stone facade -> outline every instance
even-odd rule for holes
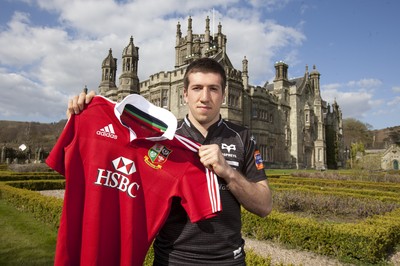
[[[187,114],[188,110],[183,100],[183,78],[187,65],[194,60],[203,57],[212,57],[224,66],[227,76],[227,83],[225,100],[221,109],[221,115],[225,119],[250,128],[255,136],[267,167],[276,168],[293,168],[302,169],[306,168],[321,169],[340,167],[344,160],[339,154],[343,154],[342,117],[340,108],[335,101],[332,108],[321,98],[320,89],[320,75],[315,66],[310,73],[307,66],[303,77],[288,80],[288,65],[283,62],[276,62],[275,67],[276,74],[273,83],[267,83],[263,86],[254,86],[249,84],[248,61],[245,56],[240,70],[236,69],[229,59],[226,49],[227,38],[222,32],[222,25],[218,24],[218,32],[212,36],[210,32],[210,20],[207,16],[204,34],[193,34],[192,29],[192,18],[188,19],[187,35],[182,37],[181,26],[177,24],[175,52],[175,66],[173,70],[159,72],[152,75],[146,80],[139,82],[137,74],[137,68],[139,57],[138,48],[134,46],[132,36],[122,55],[123,64],[119,87],[116,86],[117,59],[113,58],[111,48],[102,65],[102,80],[99,86],[99,93],[117,102],[130,93],[139,93],[155,105],[163,107],[169,110],[180,120]],[[325,132],[329,132],[329,143]]]
[[[393,144],[387,148],[383,154],[381,161],[381,168],[384,170],[399,170],[400,158],[400,145],[398,144]]]

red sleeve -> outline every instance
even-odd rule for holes
[[[65,176],[65,159],[66,155],[65,152],[66,148],[73,142],[75,134],[76,120],[77,115],[71,115],[71,116],[64,128],[57,141],[46,160],[47,165],[61,174]]]
[[[203,219],[210,218],[214,216],[222,210],[219,191],[219,185],[217,177],[214,173],[203,166],[193,164],[188,162],[190,164],[183,176],[180,183],[181,197],[181,204],[185,209],[190,219],[193,223]]]

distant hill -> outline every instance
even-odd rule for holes
[[[377,149],[383,149],[389,146],[390,144],[395,143],[400,143],[400,126],[396,126],[394,127],[389,127],[384,129],[376,130],[371,130],[371,131],[373,138],[372,148]]]
[[[61,120],[56,123],[23,122],[9,121],[4,121],[0,120],[0,146],[3,147],[4,145],[10,148],[17,149],[20,145],[24,144],[32,150],[36,150],[37,148],[42,147],[45,151],[49,152],[52,148],[56,142],[65,125],[67,120]]]

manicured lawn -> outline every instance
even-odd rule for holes
[[[0,265],[53,265],[57,233],[54,229],[43,223],[32,218],[29,213],[24,213],[19,211],[3,200],[0,200]]]

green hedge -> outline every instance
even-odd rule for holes
[[[25,212],[29,212],[33,214],[34,218],[51,225],[58,230],[60,217],[62,210],[63,199],[61,199],[44,196],[33,190],[63,189],[65,185],[64,180],[44,181],[31,180],[33,181],[23,181],[0,183],[0,198],[5,200],[10,204],[20,210]],[[271,265],[271,257],[264,258],[256,254],[250,250],[247,255],[246,260],[247,264],[252,265]],[[152,265],[154,257],[152,250],[147,254],[144,265]]]
[[[0,183],[0,198],[6,200],[10,204],[20,210],[26,212],[32,213],[34,218],[35,218],[54,227],[57,230],[59,226],[59,222],[62,210],[63,200],[57,198],[44,196],[39,193],[38,192],[20,188],[17,188],[19,185],[15,183],[9,182],[8,184],[4,183]],[[58,186],[57,182],[49,182]],[[63,181],[58,181],[59,183]],[[17,187],[14,187],[15,184]]]
[[[323,255],[334,256],[343,260],[350,259],[363,263],[376,263],[385,259],[400,241],[400,208],[386,214],[372,217],[356,223],[334,223],[320,222],[311,218],[302,218],[291,214],[274,211],[266,218],[260,218],[244,210],[242,212],[243,234],[261,240],[272,239],[296,248],[305,249]],[[66,181],[60,178],[59,180],[41,180],[0,182],[0,198],[4,199],[14,206],[21,210],[32,213],[35,218],[58,228],[62,207],[63,200],[44,196],[32,190],[63,189]],[[300,184],[296,186],[290,185],[285,188],[274,188],[280,190],[304,190],[319,193],[336,194],[345,196],[366,197],[373,197],[368,193],[364,195],[343,191],[337,192],[318,189],[315,187],[306,189]],[[397,200],[394,196],[388,197],[383,196],[385,191],[375,191],[376,197],[381,200],[386,200],[400,201],[397,193]],[[44,173],[27,176],[33,179],[44,176]],[[14,179],[20,175],[11,175]],[[275,185],[285,187],[285,184]]]
[[[338,257],[344,260],[349,259],[354,259],[361,262],[372,263],[376,263],[385,259],[400,241],[400,209],[396,210],[385,215],[372,217],[358,223],[322,223],[310,218],[302,218],[291,214],[281,213],[274,211],[266,218],[260,218],[244,210],[242,212],[243,234],[252,237],[262,240],[270,239],[279,241],[293,247],[304,249],[315,252],[319,254]]]
[[[29,181],[23,181],[5,182],[6,185],[9,185],[13,187],[36,191],[45,190],[54,190],[65,189],[65,180],[31,180]]]
[[[399,193],[376,191],[351,189],[329,188],[323,188],[312,186],[301,185],[283,184],[272,184],[270,188],[274,191],[293,191],[308,192],[317,194],[334,195],[346,197],[350,197],[380,200],[383,201],[400,202],[400,198]]]
[[[385,182],[356,181],[346,180],[347,181],[340,180],[320,179],[310,178],[288,177],[282,177],[280,178],[269,179],[270,184],[280,184],[305,185],[314,186],[335,189],[339,188],[341,189],[366,190],[375,190],[379,191],[400,193],[400,184],[397,183]]]
[[[8,181],[29,180],[44,180],[65,179],[63,176],[55,172],[44,173],[42,172],[21,173],[11,172],[7,171],[5,172],[0,171],[0,182],[3,181]]]

